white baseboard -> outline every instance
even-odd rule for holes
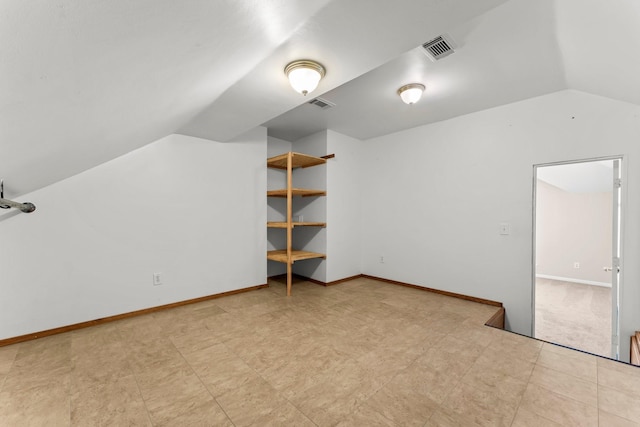
[[[611,288],[611,283],[594,281],[579,279],[563,277],[555,276],[540,274],[536,274],[536,278],[541,278],[553,280],[569,282],[589,285],[605,287]]]

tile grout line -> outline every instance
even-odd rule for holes
[[[536,366],[540,366],[543,368],[547,369],[563,374],[567,375],[573,378],[581,380],[585,382],[591,382],[567,373],[542,365],[538,365],[538,361],[546,343],[543,343],[542,348],[541,346],[532,371],[527,382],[527,386],[531,384],[537,387],[539,387],[551,393],[556,394],[566,399],[570,400],[574,402],[588,407],[589,405],[585,403],[570,396],[568,396],[555,390],[552,390],[542,385],[531,382],[531,378]],[[557,424],[557,422],[542,415],[536,413],[537,416],[544,419],[552,422]],[[598,409],[596,405],[596,412]],[[520,409],[519,405],[517,409]],[[522,403],[522,400],[519,402]],[[596,385],[597,388],[597,382]]]
[[[70,339],[69,350],[69,381],[67,393],[67,405],[68,413],[69,427],[71,427],[72,423],[72,391],[74,379],[75,376],[72,364],[72,339]]]
[[[318,427],[318,424],[306,413],[300,408],[292,402],[277,389],[272,383],[259,372],[246,360],[232,349],[228,347],[226,343],[222,343],[230,353],[235,355],[239,359],[246,365],[261,379],[266,383],[283,399],[303,415],[307,419],[313,424]],[[291,310],[290,306],[285,308],[280,309],[273,311],[276,312],[287,310]],[[279,409],[281,407],[285,405],[283,404],[275,409]]]
[[[72,397],[74,389],[74,385],[76,380],[76,370],[74,369],[73,358],[73,339],[74,335],[70,333],[70,347],[69,352],[70,362],[69,385],[68,396],[69,400],[68,405],[69,403],[69,426],[73,425],[72,424],[72,416],[73,410]]]
[[[204,382],[189,362],[184,356],[182,352],[178,349],[169,337],[169,340],[176,350],[182,359],[187,365],[191,371],[196,377],[202,386],[206,389],[210,396],[218,406],[223,412],[229,421],[235,426],[237,426],[233,420],[222,405],[220,403],[213,394],[209,388]],[[217,344],[220,344],[224,345],[225,344],[217,341]]]
[[[540,364],[541,367],[561,373],[582,381],[591,383],[598,384],[597,377],[597,368],[598,364],[596,358],[595,364],[596,362],[596,381],[589,381],[585,379],[567,372],[561,371],[554,367],[547,366],[542,364]],[[548,351],[554,354],[556,354],[565,359],[570,359],[574,358],[570,356],[565,356],[559,353],[556,353],[552,351]],[[602,356],[587,354],[597,358]],[[570,347],[569,350],[573,350]],[[536,366],[538,363],[536,360]],[[547,344],[546,341],[544,344]],[[542,348],[541,350],[542,353]],[[539,355],[538,358],[539,360]]]
[[[281,395],[279,391],[273,386],[269,380],[265,378],[242,358],[230,349],[229,350],[242,360],[248,366],[264,381],[268,384],[287,402],[293,407],[297,410],[307,419],[316,426],[319,426],[312,418],[293,402],[285,396]],[[326,308],[330,309],[337,304],[354,299],[354,296],[344,295],[348,297],[343,300],[338,301],[331,304]],[[354,363],[358,363],[356,359],[349,356],[349,357]],[[366,400],[362,402],[357,406],[359,407],[367,400],[371,397],[370,395]],[[371,395],[375,395],[384,385]]]
[[[18,352],[20,347],[18,347],[17,347],[12,359],[9,365],[9,367],[6,373],[3,377],[1,382],[0,383],[0,394],[2,391],[5,383],[7,378],[8,378],[9,374],[13,368],[14,363],[17,357]],[[22,344],[21,343],[17,345],[19,346]]]
[[[525,395],[528,388],[529,384],[531,384],[531,378],[536,367],[542,351],[543,345],[545,344],[541,345],[535,360],[533,364],[533,367],[526,382],[525,390],[520,398],[513,418],[510,425],[514,423],[523,401]],[[554,422],[554,421],[540,415],[535,414],[549,421]]]
[[[380,387],[370,396],[362,402],[360,404],[356,410],[359,408],[376,395],[385,387],[389,384],[404,371],[410,367],[415,364],[418,359],[427,352],[423,351],[414,357],[407,366],[403,369],[399,371],[388,380]],[[379,411],[375,411],[382,415],[385,419],[395,424],[395,422]],[[425,421],[425,425],[430,420],[433,415],[433,412]],[[444,336],[439,339],[440,340],[444,339]]]
[[[437,403],[438,409],[447,409],[442,405],[454,390],[461,384],[463,379],[471,370],[473,366],[485,351],[489,348],[490,344],[484,347],[484,349],[476,358],[467,368],[461,375],[454,385],[450,387],[448,391],[443,398],[442,403]],[[456,340],[461,340],[456,336],[452,335],[450,332],[441,337],[440,340],[444,340],[446,337],[450,337]],[[423,425],[423,427],[426,427],[429,422],[435,415],[437,411],[434,411],[427,419]],[[465,321],[472,319],[470,317],[464,320]],[[464,321],[460,323],[462,325]],[[494,341],[497,338],[493,338]]]
[[[498,340],[495,336],[486,347],[485,345],[483,350],[469,366],[464,372],[454,387],[452,387],[446,395],[445,398],[446,400],[448,398],[456,387],[463,383],[463,381],[466,376],[472,369],[475,364],[480,358],[482,354],[488,351],[490,347],[492,342]],[[520,403],[519,401],[515,409],[513,417],[510,424],[512,424],[517,412]],[[454,338],[459,340],[460,339],[450,334],[446,334],[451,336]],[[501,414],[496,413],[497,416]],[[520,400],[523,398],[521,396]],[[506,375],[510,377],[510,375]]]
[[[156,425],[153,422],[146,400],[141,390],[139,382],[138,376],[134,370],[128,364],[128,368],[135,382],[138,393],[144,405],[146,415],[150,425],[152,426]],[[129,348],[126,341],[123,337],[122,332],[120,328],[121,324],[116,322],[115,329],[119,337],[119,338],[124,350]],[[131,359],[130,358],[129,352],[127,350],[127,360]]]
[[[261,379],[276,391],[281,398],[291,405],[308,419],[312,423],[317,426],[317,424],[305,413],[299,408],[291,402],[286,397],[281,395],[279,391],[265,378],[246,360],[227,345],[225,342],[217,340],[217,344],[221,345],[231,354],[241,361]],[[227,413],[223,406],[218,401],[213,394],[200,378],[193,368],[186,359],[182,353],[178,350],[182,357],[192,370],[201,383],[203,384],[211,396],[220,407],[231,422],[235,425],[232,418]],[[257,317],[264,315],[290,309],[285,307],[286,308],[279,308],[271,312],[263,313]],[[237,310],[237,313],[252,307],[243,307]],[[273,410],[277,410],[285,404],[273,409]],[[227,312],[227,311],[222,308],[223,311]],[[207,325],[204,326],[209,329]],[[277,294],[272,291],[272,293]]]
[[[234,355],[246,365],[261,379],[277,392],[278,395],[303,415],[307,419],[313,424],[317,427],[319,427],[317,423],[307,414],[300,408],[288,399],[288,398],[281,394],[279,390],[274,387],[268,379],[264,378],[264,376],[259,372],[246,360],[223,342],[220,342],[230,353]],[[273,311],[276,312],[287,310],[291,310],[291,306]],[[284,406],[284,404],[275,409],[274,410]]]

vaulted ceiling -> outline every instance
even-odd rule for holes
[[[0,178],[4,178],[6,195],[16,196],[59,181],[175,132],[226,142],[258,125],[268,125],[270,134],[290,140],[327,127],[357,137],[366,138],[568,88],[640,104],[640,62],[633,53],[640,51],[640,4],[634,0],[394,0],[233,0],[137,0],[7,0],[0,2]],[[318,60],[327,67],[327,75],[314,94],[336,102],[334,109],[319,112],[305,102],[309,100],[290,89],[282,71],[287,62],[305,58]],[[432,63],[416,46],[444,32],[452,36],[459,46],[455,54]],[[394,90],[409,81],[423,81],[427,86],[423,101],[409,108],[400,102]]]
[[[322,98],[335,103],[335,107],[323,110],[313,105],[304,104],[266,123],[272,136],[291,141],[326,128],[360,139],[365,139],[494,107],[565,89],[574,89],[640,105],[640,67],[640,27],[640,2],[632,0],[611,1],[599,0],[511,0],[475,18],[447,28],[446,32],[458,46],[453,54],[435,62],[429,59],[421,47],[414,48],[357,79],[321,94]],[[410,82],[422,82],[426,87],[422,101],[409,107],[401,103],[395,90]]]

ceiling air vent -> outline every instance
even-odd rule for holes
[[[312,100],[308,102],[308,103],[316,106],[321,108],[322,109],[328,109],[334,107],[336,104],[324,99],[320,98],[316,98]]]
[[[435,61],[443,58],[455,52],[453,48],[457,47],[450,37],[446,35],[441,35],[421,45],[431,59]]]

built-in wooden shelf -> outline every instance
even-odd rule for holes
[[[298,250],[291,250],[291,262],[310,259],[321,258],[325,259],[326,255],[324,254],[306,251]],[[274,261],[285,263],[288,263],[287,254],[287,250],[273,250],[267,252],[267,259]]]
[[[291,296],[292,278],[292,264],[297,261],[311,259],[327,259],[325,254],[292,249],[292,236],[294,227],[326,227],[326,222],[293,222],[293,197],[298,196],[305,197],[326,196],[327,192],[325,190],[293,188],[292,170],[296,168],[303,168],[325,164],[327,158],[334,158],[333,154],[322,158],[294,152],[290,152],[267,159],[267,167],[287,170],[287,185],[286,189],[268,190],[266,196],[286,198],[286,221],[279,221],[267,222],[267,227],[286,229],[286,249],[267,251],[267,259],[287,264],[287,296]]]
[[[292,222],[292,227],[297,227],[301,226],[306,227],[326,227],[326,223],[324,222]],[[287,222],[276,222],[272,221],[267,223],[267,227],[272,228],[287,228]]]
[[[292,196],[310,197],[313,196],[326,196],[326,191],[322,190],[308,189],[292,188]],[[267,191],[267,196],[273,197],[277,197],[286,198],[287,196],[287,189],[279,189],[277,190],[271,190]]]
[[[319,157],[312,156],[300,153],[292,152],[292,168],[296,168],[301,167],[303,168],[322,164],[326,163],[326,159]],[[287,170],[288,153],[283,154],[267,159],[267,166],[273,168]]]

